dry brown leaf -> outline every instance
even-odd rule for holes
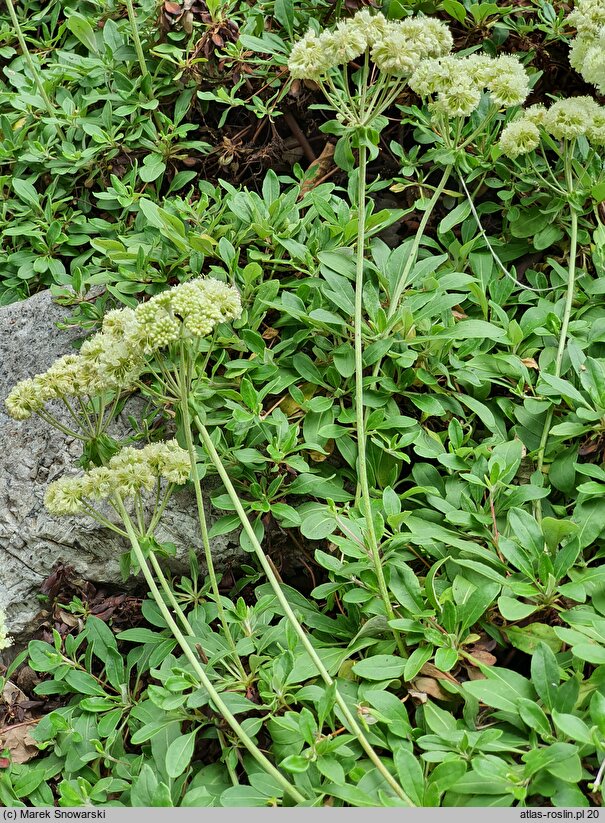
[[[423,704],[427,702],[428,698],[427,694],[423,692],[413,691],[415,690],[408,690],[408,695],[418,700]]]
[[[313,176],[305,180],[301,188],[300,197],[302,197],[308,192],[317,186],[323,177],[330,172],[334,165],[333,159],[335,148],[333,144],[328,142],[324,147],[320,155],[309,166],[308,172],[313,171]]]
[[[414,679],[413,684],[415,691],[428,695],[442,701],[447,701],[453,698],[443,690],[442,690],[437,680],[430,677],[418,677]]]
[[[485,675],[478,668],[474,667],[466,662],[465,667],[467,673],[468,679],[472,681],[479,680],[487,679]]]
[[[23,764],[34,758],[39,754],[39,750],[34,739],[29,734],[38,721],[32,720],[10,726],[0,729],[0,750],[5,749],[9,750],[11,762],[17,764]]]
[[[27,700],[27,698],[23,691],[15,684],[8,679],[5,683],[0,696],[2,702],[3,702],[10,706],[15,703]]]
[[[487,666],[493,666],[497,663],[497,659],[494,655],[487,651],[482,649],[474,649],[468,651],[469,657],[469,662],[473,667],[480,663]]]
[[[532,357],[528,357],[526,358],[522,358],[521,361],[527,368],[536,369],[534,370],[539,370],[539,366],[535,359]]]
[[[458,685],[458,680],[449,673],[441,671],[433,664],[429,663],[425,663],[420,670],[421,674],[430,677],[443,680],[447,680],[452,683]]]

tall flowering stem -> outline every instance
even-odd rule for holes
[[[563,358],[567,344],[569,323],[571,316],[575,291],[576,265],[578,238],[578,214],[576,206],[571,200],[573,192],[573,177],[571,163],[574,152],[573,140],[571,145],[565,145],[563,152],[565,159],[565,175],[567,187],[567,193],[570,200],[570,215],[571,219],[568,276],[564,308],[555,363],[554,375],[559,378],[561,373]],[[538,471],[543,472],[545,454],[554,413],[554,404],[547,411],[537,455],[536,467]],[[538,521],[542,520],[542,511],[541,500],[537,499],[535,503],[535,514]]]
[[[183,652],[218,711],[241,741],[244,746],[264,770],[275,779],[284,790],[297,803],[305,803],[306,799],[266,757],[238,722],[214,687],[200,662],[192,650],[190,645],[172,616],[156,584],[141,547],[135,529],[122,500],[118,495],[115,499],[115,505],[123,521],[135,556],[151,593],[161,613]]]
[[[56,111],[50,99],[47,94],[39,72],[34,63],[26,43],[24,35],[17,16],[13,0],[5,0],[13,26],[23,55],[27,63],[37,88],[46,108],[47,112],[51,118],[56,118]],[[65,141],[65,135],[60,126],[56,123],[55,127],[57,132],[62,141]]]
[[[366,429],[364,409],[363,370],[363,302],[366,220],[366,178],[368,157],[377,158],[380,130],[388,123],[383,114],[397,99],[417,64],[425,57],[437,58],[451,51],[453,40],[448,28],[440,21],[423,17],[407,18],[402,21],[388,21],[381,13],[372,14],[369,9],[363,9],[350,20],[340,21],[333,30],[320,33],[310,30],[292,49],[289,66],[292,77],[313,80],[318,83],[336,116],[325,128],[340,137],[335,154],[336,161],[350,172],[354,166],[352,147],[358,148],[357,179],[357,219],[356,276],[354,318],[355,398],[357,448],[358,496],[364,517],[368,553],[374,569],[380,598],[388,620],[393,620],[395,616],[383,568],[380,549],[374,523],[371,492],[368,478]],[[405,657],[405,647],[399,632],[392,630],[400,654]],[[360,58],[360,67],[350,77],[348,64]]]
[[[355,369],[355,407],[356,415],[358,487],[361,493],[361,501],[365,520],[368,546],[375,572],[379,591],[388,620],[394,620],[395,616],[385,578],[380,551],[375,529],[372,508],[372,499],[369,484],[367,466],[367,442],[364,409],[363,374],[363,290],[365,251],[366,179],[367,149],[363,145],[359,148],[357,199],[358,218],[357,235],[354,334]],[[405,657],[405,648],[399,632],[392,630],[400,653]]]
[[[309,639],[304,629],[296,617],[286,597],[266,555],[262,548],[226,469],[206,428],[197,416],[193,420],[208,454],[214,465],[225,487],[246,534],[286,617],[296,632],[302,644],[323,680],[329,688],[333,688],[334,699],[350,729],[376,768],[402,801],[411,807],[415,805],[409,796],[390,773],[369,742]]]
[[[500,138],[499,147],[503,154],[516,162],[523,156],[527,156],[528,167],[535,174],[536,166],[531,153],[539,149],[544,157],[548,178],[540,175],[541,184],[555,195],[566,199],[570,210],[570,240],[568,273],[564,305],[554,366],[554,376],[560,378],[567,341],[575,291],[576,262],[578,247],[578,219],[580,208],[578,198],[584,184],[576,175],[574,158],[578,139],[582,138],[589,144],[592,160],[605,145],[605,107],[600,105],[591,96],[579,96],[556,101],[548,108],[541,105],[531,106],[505,127]],[[579,34],[585,33],[585,26],[590,27],[590,21],[605,23],[605,6],[584,2],[579,5],[571,17],[577,20]],[[552,404],[546,415],[536,456],[536,469],[543,473],[547,446],[555,409]],[[549,136],[549,145],[553,139],[560,142],[559,156],[563,159],[563,180],[559,178],[551,168],[542,143],[543,133]],[[534,503],[534,515],[539,522],[542,518],[542,501],[537,499]]]
[[[185,440],[191,466],[191,477],[195,494],[198,519],[208,574],[214,599],[216,604],[218,617],[234,660],[242,678],[246,679],[246,672],[237,650],[223,606],[213,559],[204,507],[204,503],[201,485],[197,470],[197,459],[191,431],[191,419],[189,409],[190,381],[189,377],[193,365],[190,360],[191,355],[186,346],[181,344],[180,351],[180,366],[177,378],[179,387],[179,403],[182,419]]]

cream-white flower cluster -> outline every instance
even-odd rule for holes
[[[12,645],[13,641],[12,637],[8,636],[7,632],[6,621],[6,615],[4,611],[0,608],[0,650],[5,649]]]
[[[173,484],[183,485],[190,476],[191,465],[187,451],[181,448],[175,440],[148,445],[140,449],[129,447],[124,448],[111,458],[107,466],[94,468],[76,477],[63,478],[49,485],[45,495],[45,505],[50,513],[57,516],[78,514],[85,511],[96,503],[118,495],[123,499],[131,497],[154,488],[158,480],[162,478]]]
[[[595,85],[601,94],[605,94],[605,0],[580,0],[567,18],[567,22],[576,27],[577,35],[572,41],[570,55],[570,65],[578,71],[587,82]]]
[[[389,21],[380,13],[373,14],[366,8],[358,12],[353,18],[339,22],[333,30],[325,30],[318,34],[312,28],[293,46],[288,63],[292,78],[317,80],[339,66],[345,65],[361,56],[369,49],[372,60],[380,71],[400,77],[409,77],[420,60],[427,57],[438,57],[449,53],[453,45],[453,39],[447,26],[439,20],[426,17],[407,18],[401,21]]]
[[[47,372],[20,382],[12,390],[5,401],[8,412],[15,419],[23,420],[43,410],[47,402],[57,399],[64,400],[75,397],[84,399],[131,388],[143,369],[146,355],[180,339],[208,335],[216,324],[239,316],[241,309],[239,291],[213,278],[198,278],[168,290],[133,309],[126,308],[109,312],[105,317],[101,331],[83,343],[79,354],[67,355],[56,361]]]
[[[598,104],[592,97],[582,96],[557,101],[548,108],[541,105],[532,106],[522,113],[520,117],[510,123],[503,129],[499,143],[501,151],[507,156],[514,159],[537,148],[540,142],[540,128],[558,140],[571,140],[583,136],[595,146],[605,145],[605,107]]]
[[[199,278],[174,287],[152,298],[147,302],[138,306],[135,313],[139,328],[139,339],[145,353],[150,353],[181,339],[193,338],[208,335],[217,324],[236,318],[241,314],[241,302],[239,292],[234,288],[220,281],[210,278]]]
[[[83,343],[79,354],[66,355],[56,360],[46,372],[19,382],[11,391],[5,401],[8,414],[19,421],[41,411],[50,400],[68,400],[73,397],[84,399],[127,388],[136,380],[143,366],[141,346],[136,345],[136,323],[133,310],[125,309],[110,314],[121,314],[121,324],[104,323],[102,331]]]
[[[448,117],[467,117],[478,107],[483,93],[487,90],[494,104],[502,108],[520,105],[525,101],[529,92],[529,79],[523,66],[515,56],[505,55],[494,58],[484,55],[470,55],[462,58],[449,55],[436,59],[426,59],[419,64],[410,79],[409,85],[419,96],[430,99],[430,107],[433,112]]]

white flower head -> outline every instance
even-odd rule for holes
[[[371,55],[373,61],[381,71],[401,77],[410,77],[420,65],[422,60],[439,57],[448,53],[453,45],[452,37],[446,25],[430,18],[417,17],[389,23],[383,37],[373,45]]]
[[[322,45],[329,56],[330,61],[334,66],[346,65],[359,57],[366,51],[368,44],[366,35],[362,28],[353,24],[352,21],[340,21],[332,32],[325,32],[325,40],[322,40]]]
[[[288,66],[291,76],[296,79],[309,79],[316,80],[332,67],[326,63],[326,56],[319,35],[310,28],[303,37],[293,45],[288,61]]]
[[[547,119],[547,110],[545,106],[541,104],[534,104],[523,111],[522,115],[524,119],[534,124],[539,127],[544,127]]]
[[[605,36],[601,36],[586,48],[581,64],[577,68],[585,81],[594,85],[601,94],[605,93]],[[601,30],[605,33],[605,27]]]
[[[389,24],[382,13],[372,13],[369,9],[365,7],[358,11],[355,15],[348,23],[349,31],[361,33],[365,39],[369,48],[371,48],[382,39],[388,28]]]
[[[598,110],[598,104],[590,97],[577,97],[560,100],[550,106],[544,119],[544,127],[555,139],[573,139],[586,134],[596,107]]]
[[[90,510],[95,502],[107,500],[116,495],[123,499],[130,498],[143,492],[152,490],[160,479],[165,479],[168,483],[182,485],[189,479],[191,468],[188,452],[180,447],[174,439],[167,442],[149,445],[142,448],[125,447],[112,457],[106,467],[97,467],[75,477],[67,477],[50,484],[46,490],[45,501],[46,508],[52,515],[59,516],[83,514]]]
[[[593,145],[600,146],[605,146],[605,107],[599,106],[597,110],[595,110],[592,116],[591,121],[587,129],[586,135],[588,139]]]
[[[521,118],[508,124],[502,131],[499,142],[499,146],[502,152],[511,159],[515,159],[520,156],[528,153],[537,148],[540,142],[540,134],[538,126],[533,122],[525,118]]]
[[[179,340],[209,335],[217,324],[236,318],[241,314],[241,304],[239,292],[234,288],[213,278],[199,278],[179,285],[152,298],[147,302],[137,307],[135,313],[142,345],[146,353],[153,352]]]
[[[487,73],[486,84],[494,103],[501,107],[507,107],[520,105],[526,100],[530,89],[528,76],[523,66],[516,57],[509,55],[503,55],[493,60],[491,68]]]
[[[586,35],[589,37],[593,37],[596,31],[605,25],[605,3],[601,0],[578,0],[573,11],[568,16],[566,19],[569,25],[575,26],[579,35]]]

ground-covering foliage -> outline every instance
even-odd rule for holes
[[[269,805],[425,806],[600,806],[605,750],[605,505],[605,334],[603,273],[605,112],[597,97],[605,82],[605,4],[592,0],[565,5],[387,1],[381,10],[351,2],[93,2],[6,3],[0,51],[2,230],[0,299],[6,304],[49,286],[87,336],[79,350],[13,390],[6,407],[19,420],[34,414],[83,441],[81,470],[48,487],[46,502],[53,516],[89,516],[124,536],[123,574],[142,573],[145,597],[98,600],[94,586],[75,589],[60,569],[47,587],[55,617],[6,670],[3,683],[30,683],[5,707],[4,730],[34,716],[27,756],[0,758],[0,802],[6,805],[240,806]],[[201,530],[188,578],[170,579],[163,560],[175,550],[153,536],[174,487],[187,483],[194,492]],[[149,411],[126,444],[111,440],[107,424],[134,390],[146,397]],[[213,565],[212,538],[237,530],[248,561],[221,577]],[[206,525],[203,479],[212,479],[213,526]],[[57,401],[72,414],[69,427],[56,419]],[[0,648],[11,628],[0,622]]]

